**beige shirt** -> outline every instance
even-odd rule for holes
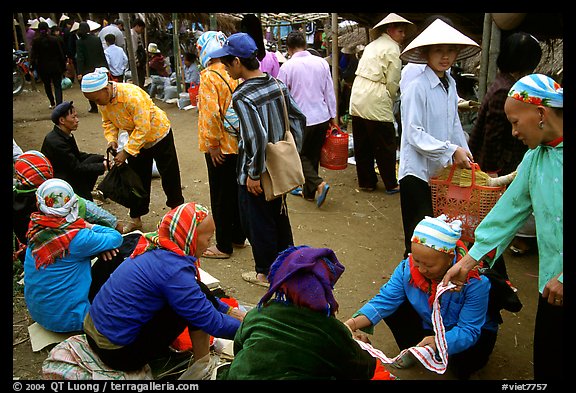
[[[385,33],[367,45],[359,62],[351,92],[349,113],[353,116],[358,116],[370,120],[389,122],[394,122],[393,109],[393,103],[398,93],[401,73],[400,46],[387,34]]]

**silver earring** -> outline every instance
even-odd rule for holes
[[[538,127],[541,129],[543,129],[544,125],[543,121],[542,120],[538,123]]]

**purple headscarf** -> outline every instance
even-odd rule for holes
[[[338,309],[338,304],[333,295],[333,287],[346,268],[339,261],[332,250],[327,248],[313,248],[304,245],[290,247],[281,253],[271,267],[268,277],[270,288],[257,304],[259,308],[275,295],[276,300],[285,301],[302,307],[306,307],[319,312],[325,312],[329,315],[334,315]]]

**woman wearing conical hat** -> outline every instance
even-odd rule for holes
[[[429,179],[437,174],[441,169],[454,163],[462,168],[469,168],[472,158],[458,114],[458,97],[455,80],[447,71],[456,61],[472,56],[480,51],[480,45],[441,19],[437,19],[425,29],[405,48],[400,57],[402,60],[414,63],[426,64],[424,71],[413,80],[401,94],[401,109],[402,129],[398,177],[401,190],[401,208],[405,239],[405,258],[411,252],[410,239],[416,225],[426,216],[433,216],[432,199]]]

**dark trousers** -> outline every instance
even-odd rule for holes
[[[73,177],[75,179],[68,181],[73,188],[76,194],[80,196],[89,201],[93,201],[92,192],[98,179],[99,175],[95,173],[82,173],[81,175]],[[102,163],[104,159],[104,156],[99,154],[93,154],[83,161],[83,163]]]
[[[488,361],[496,342],[497,332],[482,329],[478,341],[471,347],[459,353],[450,355],[448,361],[448,367],[458,379],[465,380],[469,379],[471,374],[485,366]],[[434,331],[422,328],[422,321],[420,317],[409,302],[405,301],[394,313],[383,319],[392,332],[398,346],[400,350],[406,349],[416,345],[426,336],[434,335]]]
[[[52,74],[40,75],[44,86],[45,93],[50,102],[50,105],[53,106],[60,104],[63,100],[62,84],[62,75],[59,73],[54,73]]]
[[[314,199],[318,186],[322,183],[323,179],[318,174],[319,168],[321,149],[326,138],[326,132],[329,127],[329,123],[327,120],[326,122],[306,127],[303,134],[303,140],[300,155],[305,180],[305,184],[303,186],[303,197],[309,199]]]
[[[145,149],[141,149],[139,154],[135,157],[131,156],[128,159],[128,164],[139,176],[142,181],[144,189],[150,193],[151,189],[153,162],[156,161],[156,165],[161,177],[161,182],[163,190],[167,198],[166,205],[171,208],[176,207],[185,202],[182,192],[179,165],[172,130],[170,130],[166,136],[152,147]],[[149,213],[150,195],[138,206],[130,209],[130,218],[140,217]]]
[[[563,346],[566,344],[563,338],[563,328],[566,321],[564,319],[564,307],[552,305],[547,303],[547,298],[543,298],[540,294],[538,301],[534,334],[533,354],[534,374],[534,380],[556,380],[565,378],[564,367],[565,364],[564,359],[569,356],[570,348]]]
[[[404,231],[405,247],[404,258],[406,258],[411,251],[411,239],[414,230],[418,223],[426,216],[433,217],[433,212],[431,190],[428,183],[414,176],[408,175],[401,179],[399,183],[402,191],[400,194],[401,210]]]
[[[227,154],[224,163],[215,167],[209,153],[205,153],[209,184],[212,215],[215,222],[215,235],[217,248],[222,252],[229,254],[233,253],[233,243],[238,244],[243,244],[246,239],[240,220],[240,213],[238,203],[238,186],[236,172],[237,154]]]
[[[238,194],[241,219],[242,225],[251,245],[255,264],[255,272],[267,275],[272,264],[275,260],[278,254],[293,244],[293,237],[292,233],[286,205],[286,195],[268,202],[263,193],[258,196],[249,193],[245,185],[239,185]]]
[[[394,126],[392,122],[384,122],[369,120],[356,116],[352,116],[353,138],[357,174],[359,187],[366,188],[371,188],[375,187],[378,181],[374,165],[374,159],[377,165],[386,190],[392,190],[398,186],[396,171],[396,157],[397,145]]]

